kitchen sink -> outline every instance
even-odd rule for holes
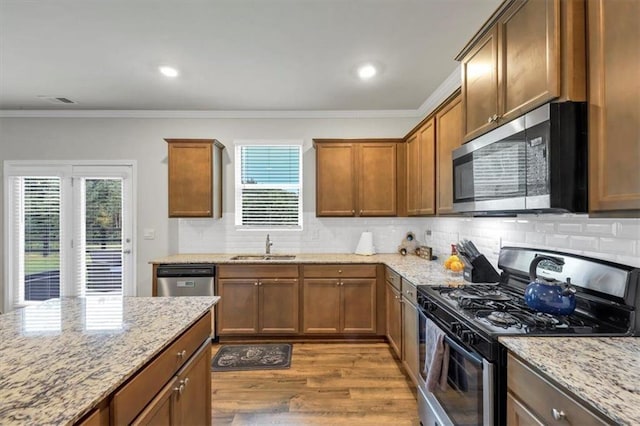
[[[257,261],[266,260],[293,260],[297,257],[294,255],[282,255],[270,254],[268,255],[239,255],[231,257],[230,260],[253,260]]]

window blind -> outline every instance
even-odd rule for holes
[[[78,295],[90,295],[110,293],[119,295],[123,295],[123,234],[122,223],[123,201],[123,182],[121,178],[79,178],[79,196],[80,202],[77,206],[80,221],[75,240],[79,245],[77,252],[78,257],[77,262],[79,266],[76,270],[77,275]]]
[[[14,294],[14,303],[21,304],[26,302],[39,301],[60,296],[60,279],[61,253],[60,249],[61,233],[61,179],[57,177],[19,177],[14,179],[14,191],[13,196],[14,202],[13,225],[14,235],[19,236],[17,246],[19,278],[19,288]]]
[[[239,171],[236,175],[236,225],[252,228],[263,229],[278,229],[285,228],[298,229],[302,228],[301,151],[301,145],[238,145],[236,150],[237,160],[236,166]]]

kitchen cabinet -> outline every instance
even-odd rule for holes
[[[168,199],[169,217],[202,217],[219,218],[222,214],[222,156],[221,152],[224,147],[221,143],[214,139],[165,139],[168,144]]]
[[[377,294],[376,265],[304,265],[303,270],[303,332],[307,334],[340,334],[344,335],[365,334],[375,334],[377,330]]]
[[[397,151],[400,140],[391,139],[373,140],[345,140],[313,139],[316,152],[316,216],[395,216],[398,212]]]
[[[191,359],[163,389],[134,421],[132,425],[136,426],[151,425],[211,425],[211,382],[210,377],[211,347],[210,342],[205,342]]]
[[[596,414],[589,408],[570,396],[524,362],[509,354],[507,361],[507,426],[530,425],[604,425],[609,423]]]
[[[113,393],[110,402],[111,424],[129,424],[135,421],[141,424],[154,424],[149,422],[154,419],[163,419],[161,423],[174,425],[200,424],[207,425],[211,424],[210,351],[211,321],[211,312],[207,312],[194,324],[125,384]]]
[[[218,294],[221,298],[218,311],[218,335],[238,335],[297,334],[299,330],[299,274],[297,265],[221,265],[218,270]]]
[[[638,17],[640,13],[640,3],[636,0],[620,0],[614,1],[588,0],[589,91],[589,213],[640,217],[640,83],[637,77],[640,73],[640,39],[638,27]]]
[[[386,337],[392,350],[400,361],[402,358],[402,313],[401,290],[401,279],[400,275],[386,266],[385,270],[386,316]]]
[[[553,99],[584,101],[586,94],[584,69],[585,55],[584,2],[572,0],[518,0],[504,3],[456,58],[461,62],[462,82],[462,113],[464,140],[468,141]]]
[[[415,385],[418,387],[420,374],[419,357],[419,331],[417,301],[417,293],[415,285],[409,281],[402,278],[402,349],[403,354],[402,363],[408,375]]]
[[[436,113],[435,119],[436,123],[436,159],[435,163],[436,167],[436,207],[438,215],[442,215],[456,213],[453,209],[453,174],[452,151],[461,146],[462,142],[462,109],[461,96],[457,93],[453,98],[447,101]]]
[[[431,117],[406,138],[407,192],[407,212],[409,216],[434,215],[435,213],[435,119]]]

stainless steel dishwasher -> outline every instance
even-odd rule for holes
[[[157,296],[211,296],[215,295],[215,280],[216,266],[211,264],[160,264],[157,269]]]

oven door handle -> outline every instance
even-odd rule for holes
[[[481,366],[483,365],[483,361],[482,357],[477,354],[473,353],[466,349],[449,337],[449,336],[445,335],[444,338],[445,342],[450,346],[457,352],[464,356],[466,358],[471,361],[477,365]]]

